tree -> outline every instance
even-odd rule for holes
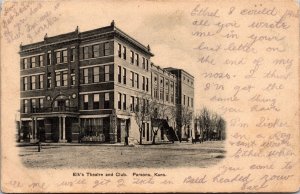
[[[140,98],[138,95],[137,99],[138,99],[135,106],[131,108],[134,114],[136,123],[137,123],[139,130],[140,139],[139,144],[142,145],[142,136],[144,128],[143,127],[143,123],[148,120],[150,119],[150,105],[149,101],[151,100],[150,96],[146,94],[143,94]]]
[[[205,107],[201,109],[199,114],[197,114],[196,119],[198,121],[200,128],[200,130],[203,134],[203,140],[207,140],[206,141],[214,139],[220,140],[224,139],[224,135],[226,126],[226,122],[221,116],[216,113],[210,111]]]
[[[185,135],[187,135],[187,132],[186,127],[190,125],[193,118],[193,113],[188,107],[180,105],[177,105],[176,108],[177,119],[175,120],[177,120],[177,124],[180,130],[183,127]],[[181,133],[180,136],[181,138]]]

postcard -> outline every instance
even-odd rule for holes
[[[89,0],[85,1],[64,0],[39,1],[35,0],[3,1],[1,12],[1,191],[7,193],[24,193],[141,192],[292,192],[299,190],[299,8],[297,1],[258,0],[252,1],[225,0],[157,1],[144,0],[112,1]]]

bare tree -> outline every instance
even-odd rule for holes
[[[222,140],[225,132],[226,124],[225,120],[219,115],[215,113],[210,111],[205,107],[201,109],[199,114],[197,114],[197,116],[196,121],[197,119],[200,126],[200,130],[202,133],[203,140],[207,140],[206,141],[214,139]]]
[[[177,105],[176,107],[177,111],[176,109],[177,115],[177,122],[180,129],[183,127],[185,135],[187,135],[186,128],[186,127],[190,125],[193,118],[193,113],[188,107],[180,105]]]
[[[132,111],[134,114],[136,123],[137,123],[139,130],[140,139],[139,144],[142,145],[142,136],[144,128],[143,127],[143,123],[146,121],[150,120],[150,114],[151,110],[149,101],[151,100],[150,96],[146,94],[141,95],[143,96],[137,96],[138,101],[136,103],[133,107],[130,107]]]

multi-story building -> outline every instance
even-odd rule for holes
[[[192,138],[193,134],[194,134],[193,129],[193,118],[189,117],[193,117],[194,111],[194,77],[183,69],[181,69],[169,67],[170,68],[163,68],[166,70],[172,73],[176,78],[177,85],[176,90],[176,103],[178,107],[177,122],[178,127],[182,129],[178,131],[178,136],[183,139]]]
[[[135,106],[145,100],[144,96],[155,98],[164,105],[175,106],[176,82],[176,77],[170,73],[152,64],[150,58],[154,56],[149,47],[143,45],[122,31],[112,22],[110,26],[83,32],[79,32],[78,28],[72,32],[51,37],[45,36],[43,41],[31,44],[20,46],[21,102],[21,124],[25,139],[59,142],[89,141],[108,142],[112,143],[125,141],[126,137],[139,140],[139,131],[133,115]],[[150,120],[143,123],[143,137],[145,141],[151,141],[153,128]],[[158,138],[163,139],[165,135],[161,134]]]

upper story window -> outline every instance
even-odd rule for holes
[[[105,81],[110,81],[110,67],[111,66],[108,65],[104,66],[104,70],[105,72],[104,71],[105,75]]]
[[[192,97],[191,100],[191,107],[195,106],[192,104],[194,104],[193,99]]]
[[[123,84],[126,84],[126,68],[123,68]]]
[[[122,108],[122,103],[121,105],[122,101],[122,94],[120,93],[118,93],[118,109],[121,110]]]
[[[126,94],[123,94],[123,110],[126,110],[127,109],[126,104]]]
[[[24,58],[23,61],[23,69],[25,69],[29,68],[29,65],[28,58]]]
[[[146,60],[146,66],[147,72],[149,69],[149,62],[147,58]]]
[[[29,111],[29,107],[28,106],[29,102],[28,104],[29,100],[25,99],[23,102],[23,109],[24,113],[28,113]]]
[[[70,56],[71,54],[70,59],[72,62],[75,61],[75,52],[76,52],[75,48],[71,48]]]
[[[84,69],[83,70],[83,83],[86,84],[88,83],[88,69],[86,68]]]
[[[94,94],[93,99],[93,109],[99,109],[100,108],[100,104],[99,101],[100,103],[99,98],[100,100],[100,95],[98,94]]]
[[[88,59],[89,57],[88,51],[88,47],[86,46],[87,47],[83,47],[83,59]]]
[[[130,57],[130,61],[133,65],[134,63],[134,53],[131,49],[130,53],[131,53]]]
[[[75,71],[73,68],[71,71],[71,84],[72,86],[75,85]]]
[[[127,47],[123,46],[123,59],[126,60],[126,48]]]
[[[146,64],[145,59],[146,58],[142,57],[142,65],[143,69],[146,69]]]
[[[67,54],[67,50],[63,50],[62,52],[63,58],[63,62],[67,62],[68,61]]]
[[[55,75],[56,85],[54,86],[58,87],[61,86],[61,72],[56,72]]]
[[[139,87],[139,74],[136,73],[135,76],[135,84],[138,89]]]
[[[47,78],[47,88],[51,88],[52,86],[52,82],[51,73],[48,73]]]
[[[122,69],[121,66],[118,66],[118,82],[121,83],[121,81],[122,71],[121,73]]]
[[[36,57],[31,57],[31,68],[37,67],[36,66]]]
[[[44,80],[43,82],[44,78],[44,75],[39,75],[39,89],[43,89],[43,88]]]
[[[62,86],[67,86],[68,84],[68,71],[63,71],[63,75]]]
[[[122,56],[122,50],[121,52],[122,48],[121,44],[118,43],[118,57],[121,58]]]
[[[146,88],[146,83],[145,78],[146,77],[142,76],[142,90],[145,90]]]
[[[84,95],[83,98],[83,108],[84,110],[88,110],[88,106],[89,102],[88,95]]]
[[[109,55],[110,47],[110,46],[109,42],[105,42],[107,43],[104,43],[104,56],[108,56]]]
[[[132,84],[131,84],[133,88],[134,86],[134,72],[131,71],[131,75],[130,80]]]
[[[93,82],[96,83],[100,81],[100,68],[98,67],[94,67],[93,70]]]
[[[31,90],[35,90],[36,88],[36,76],[31,76]]]
[[[150,79],[146,78],[146,91],[149,91],[149,80]]]
[[[93,45],[92,49],[93,51],[93,57],[96,58],[100,56],[100,45]]]
[[[56,53],[56,63],[61,63],[61,53],[62,52],[58,51]]]
[[[104,109],[109,109],[110,104],[109,106],[110,99],[110,97],[109,93],[105,93],[104,98],[105,98],[104,101]]]
[[[23,77],[23,91],[27,91],[28,89],[28,78],[30,77]]]
[[[52,57],[51,53],[47,53],[47,64],[50,65],[52,64]]]
[[[43,55],[40,55],[39,58],[39,62],[40,66],[44,66],[44,59]]]
[[[135,63],[138,67],[139,65],[139,54],[136,53],[135,56]]]

